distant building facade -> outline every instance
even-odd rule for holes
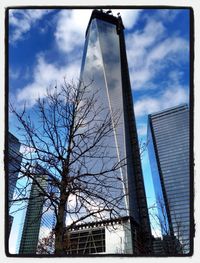
[[[18,178],[18,176],[21,164],[22,159],[22,155],[20,152],[21,143],[19,141],[13,134],[9,132],[8,135],[8,186],[8,208],[10,209],[12,202],[13,196]],[[9,234],[12,226],[13,218],[13,216],[12,215],[9,215]]]
[[[168,235],[175,236],[179,241],[182,247],[182,252],[187,254],[190,250],[190,199],[191,201],[190,192],[191,183],[190,178],[190,146],[189,133],[190,129],[189,122],[189,108],[186,104],[172,108],[153,114],[149,114],[148,125],[148,150],[152,174],[157,201],[160,222],[163,236]]]
[[[119,212],[119,218],[129,217],[129,221],[121,221],[121,225],[125,236],[122,242],[125,242],[119,250],[126,254],[149,254],[151,245],[151,233],[144,185],[141,165],[136,127],[135,119],[133,109],[133,104],[126,53],[124,34],[124,28],[121,16],[115,17],[110,12],[104,12],[100,10],[93,10],[86,32],[86,37],[81,70],[81,79],[86,85],[91,82],[91,90],[98,93],[98,104],[108,109],[111,116],[116,112],[120,112],[119,125],[113,129],[113,134],[109,138],[106,145],[110,145],[109,154],[115,155],[117,160],[127,159],[127,166],[116,172],[116,186],[120,190],[123,184],[117,178],[121,178],[123,182],[124,192],[125,196],[122,201],[124,207]],[[116,253],[115,248],[108,253]],[[109,251],[105,250],[106,254]],[[124,229],[130,229],[127,231]]]
[[[34,176],[37,177],[35,181],[33,179],[31,187],[25,216],[19,250],[19,254],[36,254],[39,240],[49,234],[53,227],[54,221],[54,214],[51,210],[47,211],[47,207],[45,207],[45,197],[42,190],[48,191],[48,172],[43,169],[40,165],[36,164],[34,168],[32,168]]]

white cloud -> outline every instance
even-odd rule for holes
[[[12,43],[17,41],[23,38],[24,34],[28,32],[31,28],[31,27],[35,22],[39,20],[45,15],[50,12],[52,12],[50,10],[36,9],[29,9],[25,10],[15,9],[17,10],[12,9],[10,10],[9,11],[9,23],[12,27],[13,29],[12,34],[10,37],[10,42]]]
[[[163,37],[165,30],[165,29],[161,22],[157,22],[153,20],[151,20],[146,25],[142,31],[136,31],[133,33],[128,35],[126,39],[127,51],[129,66],[131,72],[131,76],[132,88],[136,90],[142,88],[144,83],[148,81],[148,80],[152,78],[152,68],[151,68],[149,63],[147,63],[147,60],[150,54],[151,49],[155,44],[157,42]]]
[[[137,57],[131,61],[130,69],[131,71],[131,76],[132,86],[133,90],[136,90],[148,88],[152,86],[153,79],[161,72],[162,72],[169,62],[175,65],[181,63],[188,58],[188,45],[187,41],[181,38],[177,37],[171,37],[158,44],[150,50],[139,51],[138,54],[131,55]]]
[[[133,90],[137,90],[154,87],[153,83],[153,79],[167,66],[169,62],[175,65],[184,62],[184,60],[188,59],[189,49],[189,43],[184,39],[180,37],[176,36],[167,36],[165,27],[161,21],[156,21],[153,17],[152,19],[148,18],[145,26],[142,30],[138,30],[128,35],[126,39],[128,61],[131,75],[131,81]]]
[[[57,84],[62,84],[65,77],[67,82],[71,82],[73,80],[77,80],[79,77],[80,67],[80,63],[75,61],[76,62],[72,63],[68,66],[59,67],[53,64],[47,63],[42,55],[41,55],[39,56],[38,57],[37,64],[34,71],[33,76],[33,82],[29,84],[23,88],[19,90],[16,97],[18,105],[22,105],[26,100],[26,103],[27,107],[32,107],[36,103],[36,99],[39,97],[44,97],[46,93],[46,89],[50,87],[54,88],[53,87]]]
[[[133,67],[135,65],[140,66],[138,65],[143,65],[144,61],[144,58],[147,54],[147,49],[153,45],[154,45],[156,41],[159,41],[161,37],[162,38],[165,31],[165,29],[161,22],[157,22],[153,20],[151,20],[144,28],[141,32],[141,30],[134,31],[133,33],[127,35],[126,40],[126,41],[128,56],[133,63]]]
[[[135,104],[134,109],[136,117],[139,117],[148,114],[152,112],[155,112],[159,110],[160,106],[160,100],[158,99],[153,98],[149,97],[146,97],[146,98],[138,100]]]
[[[168,55],[173,56],[175,53],[176,57],[176,59],[180,61],[182,57],[180,57],[184,54],[187,55],[189,50],[188,42],[182,38],[178,37],[172,37],[165,39],[165,40],[154,48],[152,50],[147,58],[147,66],[150,66],[157,61],[164,60]],[[180,56],[177,57],[177,54],[178,55]]]
[[[91,14],[91,10],[79,10],[75,9],[77,10],[63,10],[58,13],[58,18],[55,35],[55,38],[59,49],[64,52],[70,52],[76,48],[77,47],[84,43],[85,37],[85,33],[89,19]]]
[[[185,87],[178,86],[174,86],[174,87],[166,89],[164,93],[160,96],[154,97],[145,97],[137,101],[136,102],[134,108],[135,113],[136,117],[139,117],[152,113],[169,108],[175,106],[180,105],[178,104],[184,103],[188,101],[188,95],[186,91]]]
[[[162,37],[164,32],[165,32],[165,29],[162,23],[160,22],[155,21],[152,19],[147,23],[142,31],[140,30],[138,30],[133,33],[128,35],[127,40],[127,47],[130,48],[138,48],[142,49],[150,47],[152,45]]]

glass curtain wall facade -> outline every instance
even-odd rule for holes
[[[44,171],[44,169],[37,164],[34,170],[34,176],[37,176],[37,182],[33,180],[31,187],[27,208],[24,221],[22,234],[20,244],[19,250],[19,254],[37,254],[38,241],[49,234],[53,227],[54,223],[54,215],[53,211],[49,210],[45,207],[45,197],[42,192],[41,188],[47,190],[48,186],[48,172]]]
[[[20,152],[20,147],[21,145],[19,141],[14,135],[9,132],[8,135],[8,148],[9,146],[8,153],[8,192],[7,190],[8,196],[8,206],[10,210],[10,208],[12,204],[13,195],[15,190],[16,184],[17,181],[20,168],[22,159],[22,155]],[[12,226],[13,218],[10,214],[9,217],[9,234]]]
[[[140,160],[136,127],[133,109],[132,95],[131,91],[124,38],[123,24],[120,16],[116,17],[98,10],[93,10],[86,33],[86,38],[81,71],[81,79],[86,85],[91,82],[91,91],[98,92],[98,98],[97,105],[108,109],[111,116],[118,112],[120,117],[117,127],[113,127],[113,134],[106,143],[110,146],[109,153],[117,159],[120,160],[126,159],[127,166],[121,168],[116,175],[116,179],[115,183],[119,190],[123,188],[124,196],[123,203],[124,209],[119,210],[119,216],[123,217],[128,215],[131,219],[131,228],[132,237],[129,241],[132,245],[133,250],[126,253],[148,253],[150,248],[150,227],[145,193],[142,173]],[[117,178],[121,178],[122,184]]]
[[[18,176],[19,170],[21,164],[22,158],[22,154],[19,152],[20,148],[21,145],[19,141],[15,136],[10,133],[8,133],[9,149],[9,159],[8,161],[9,165],[8,170],[9,168],[9,187],[8,196],[10,202],[12,200]],[[9,201],[9,207],[11,205]]]
[[[189,110],[188,105],[182,105],[177,107],[149,115],[148,130],[148,150],[156,196],[159,209],[159,217],[161,222],[162,234],[165,235],[172,235],[174,234],[181,244],[183,253],[188,253],[190,250],[190,175],[190,160],[189,121]]]

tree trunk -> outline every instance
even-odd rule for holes
[[[67,197],[66,198],[66,193],[62,193],[64,194],[61,194],[61,198],[60,203],[58,207],[58,215],[56,224],[55,229],[55,253],[56,255],[60,255],[64,254],[64,236],[65,218],[65,208]]]

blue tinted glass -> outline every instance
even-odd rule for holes
[[[150,144],[149,145],[149,156],[152,163],[152,174],[156,193],[159,198],[161,189],[166,192],[167,198],[167,204],[169,208],[172,225],[175,234],[185,247],[189,248],[189,243],[190,205],[190,177],[189,166],[190,168],[189,159],[189,110],[187,106],[183,105],[183,106],[178,107],[155,114],[150,115],[150,119],[152,124],[152,128],[154,135],[156,145],[152,145],[152,135],[149,129]],[[158,171],[155,162],[155,150],[156,148],[163,180],[163,189],[160,188]]]

